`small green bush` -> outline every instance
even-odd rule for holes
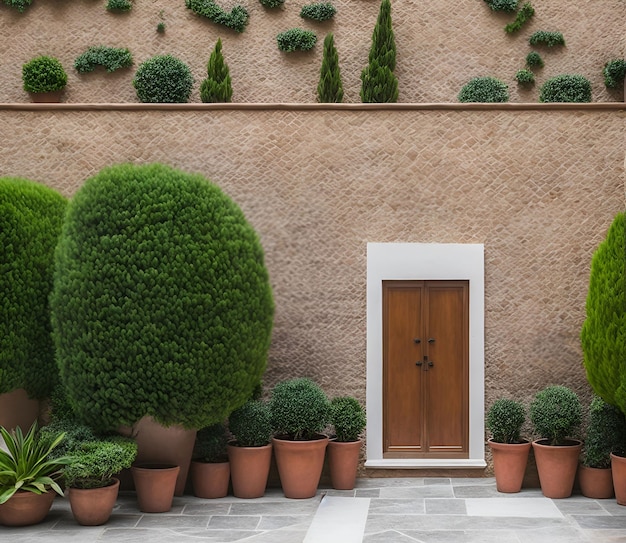
[[[297,378],[280,382],[273,388],[269,404],[271,416],[272,426],[277,434],[296,440],[310,440],[325,429],[330,420],[330,402],[320,387],[309,378]]]
[[[562,74],[549,79],[542,86],[539,98],[541,102],[575,102],[582,103],[591,101],[592,93],[591,84],[589,80],[581,75],[576,75]]]
[[[532,71],[527,69],[523,69],[516,72],[515,78],[518,83],[522,85],[533,85],[535,82],[535,77]]]
[[[596,396],[592,401],[589,413],[589,419],[586,436],[584,442],[581,461],[584,466],[596,468],[609,468],[611,464],[610,453],[615,452],[622,454],[626,443],[626,419],[621,411],[616,407],[606,403],[601,398]]]
[[[232,92],[231,78],[229,74],[229,69],[224,60],[222,52],[222,42],[219,38],[207,64],[207,73],[208,77],[201,83],[200,90],[201,101],[206,103],[225,102],[230,102],[232,97]]]
[[[56,418],[49,424],[40,428],[40,439],[50,442],[54,440],[56,436],[62,433],[65,434],[63,441],[57,446],[52,454],[53,457],[62,456],[69,456],[83,444],[88,442],[97,441],[98,437],[89,426],[80,423],[73,418]]]
[[[194,80],[189,67],[179,59],[170,55],[158,55],[147,60],[140,65],[132,82],[140,101],[146,103],[187,103],[191,93]]]
[[[229,13],[225,11],[212,0],[185,0],[186,7],[198,15],[207,18],[213,22],[225,26],[234,30],[239,33],[243,32],[249,21],[249,15],[246,9],[239,5],[234,6]]]
[[[22,13],[32,4],[32,0],[3,0],[6,5],[15,9],[19,12]]]
[[[559,32],[547,31],[537,31],[530,36],[529,41],[530,45],[544,45],[548,47],[559,46],[559,45],[564,46],[565,42],[563,35]]]
[[[306,18],[320,22],[332,19],[336,13],[336,8],[329,2],[319,2],[305,5],[301,8],[300,15],[302,18]]]
[[[122,12],[129,12],[132,8],[132,2],[129,0],[108,0],[106,7],[107,11]]]
[[[466,84],[462,88],[458,96],[459,102],[484,102],[491,103],[506,102],[509,100],[508,87],[504,82],[492,77],[477,77],[472,79]]]
[[[526,57],[526,64],[528,68],[532,69],[543,68],[544,66],[544,61],[539,53],[535,51],[531,51]]]
[[[489,6],[491,10],[496,11],[513,12],[517,10],[518,0],[485,0]]]
[[[156,28],[157,32],[158,33],[162,34],[165,33],[166,29],[166,24],[162,21],[158,23]]]
[[[25,91],[33,93],[38,93],[58,91],[63,89],[67,84],[67,75],[60,61],[56,58],[45,56],[41,56],[35,58],[22,66],[22,73],[23,87]]]
[[[577,395],[567,387],[559,385],[551,385],[537,393],[530,406],[530,418],[536,432],[543,439],[548,440],[550,445],[561,445],[566,442],[566,438],[570,437],[581,422],[582,416],[582,409],[580,401]]]
[[[317,90],[318,94],[318,101],[321,103],[341,103],[343,98],[343,90],[338,60],[338,54],[334,44],[334,37],[331,32],[325,37],[324,44],[322,63],[320,71],[320,77]]]
[[[119,69],[130,67],[133,63],[132,55],[128,49],[102,46],[89,47],[90,48],[75,59],[74,66],[79,73],[86,73],[94,71],[97,66],[101,66],[105,67],[107,72],[111,73]]]
[[[271,440],[273,430],[271,422],[271,414],[268,404],[260,400],[250,400],[231,414],[229,418],[229,428],[239,446],[248,447],[255,447],[267,445]]]
[[[520,9],[517,13],[516,18],[514,22],[506,25],[504,30],[508,33],[513,33],[519,31],[524,25],[528,21],[534,16],[535,11],[531,4],[527,2]]]
[[[193,458],[202,462],[213,463],[224,462],[227,457],[227,443],[228,439],[225,425],[222,421],[198,430],[194,447]]]
[[[276,8],[284,4],[284,0],[260,0],[260,2],[264,7],[269,8],[271,9]]]
[[[317,41],[317,37],[314,32],[297,28],[292,28],[277,35],[277,42],[279,50],[286,52],[292,52],[297,50],[306,51],[312,49]]]
[[[603,69],[604,81],[607,88],[618,88],[624,86],[624,79],[626,76],[626,60],[622,59],[613,59],[606,63]]]
[[[346,396],[334,398],[330,404],[330,419],[338,442],[349,442],[358,441],[360,435],[366,427],[366,416],[364,410],[356,398]]]
[[[519,402],[511,399],[502,398],[495,401],[488,411],[486,423],[487,429],[491,432],[493,441],[499,443],[521,443],[521,428],[525,421],[525,410],[523,405]]]

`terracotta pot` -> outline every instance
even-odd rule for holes
[[[138,449],[135,464],[151,463],[175,465],[181,467],[176,483],[175,496],[183,496],[196,437],[197,430],[187,430],[177,425],[165,427],[158,423],[151,417],[144,417],[131,428],[126,427],[119,430],[124,435],[131,436],[136,440]]]
[[[580,464],[578,470],[578,476],[581,492],[584,496],[595,499],[608,499],[614,496],[612,473],[611,468],[598,468],[588,467]]]
[[[38,400],[29,398],[28,395],[24,389],[17,389],[7,393],[0,394],[0,425],[9,431],[19,426],[24,434],[28,431],[32,424],[38,419],[40,406]]]
[[[340,490],[350,490],[354,488],[356,480],[357,469],[362,441],[342,442],[331,440],[328,444],[328,459],[332,488]]]
[[[35,103],[57,103],[61,102],[61,99],[64,92],[64,88],[63,90],[44,92],[34,93],[30,92],[31,100]]]
[[[296,441],[276,438],[272,439],[277,466],[284,495],[288,498],[300,499],[309,498],[315,496],[321,475],[327,445],[329,441],[328,436],[319,436],[319,439],[308,441]]]
[[[0,505],[0,524],[7,526],[26,526],[39,523],[45,519],[51,507],[56,494],[50,490],[42,494],[37,494],[27,491],[18,491],[6,502]]]
[[[568,497],[572,494],[573,486],[578,465],[578,460],[582,444],[579,440],[568,440],[567,445],[557,446],[547,445],[548,440],[537,440],[532,443],[542,492],[546,497],[555,499]]]
[[[621,456],[611,453],[611,466],[613,483],[616,500],[619,505],[626,505],[626,457]]]
[[[211,499],[224,497],[228,494],[228,490],[230,477],[230,466],[228,461],[213,463],[198,461],[191,461],[191,478],[194,495],[201,498]]]
[[[86,489],[70,488],[67,493],[73,515],[78,524],[86,526],[97,526],[106,523],[109,519],[117,499],[120,483],[119,479],[115,479],[111,485],[105,487]]]
[[[488,443],[491,450],[493,460],[497,491],[504,493],[515,493],[520,491],[522,486],[529,454],[531,443],[527,441],[518,444],[498,443],[489,438]]]
[[[136,490],[140,510],[144,512],[153,513],[165,512],[171,509],[177,477],[181,467],[165,464],[143,464],[133,466],[131,470]]]
[[[264,446],[254,447],[241,447],[234,444],[228,444],[228,452],[233,490],[234,497],[247,499],[258,498],[264,495],[269,474],[272,452],[272,445],[270,444]]]

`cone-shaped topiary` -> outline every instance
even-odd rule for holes
[[[208,77],[201,83],[200,90],[201,101],[207,103],[224,102],[230,102],[232,97],[232,92],[231,78],[229,74],[229,69],[224,59],[222,52],[222,43],[219,38],[211,55],[207,65],[207,73]]]
[[[65,198],[48,187],[27,180],[15,178],[0,178],[0,299],[0,394],[23,387],[32,398],[43,398],[49,396],[58,380],[58,372],[54,359],[48,299],[52,286],[54,252],[61,229],[67,203]]]
[[[617,406],[626,416],[626,271],[625,267],[626,253],[626,219],[624,213],[619,213],[615,218],[604,240],[597,249],[592,258],[589,288],[586,301],[586,317],[581,332],[581,338],[584,364],[588,380],[595,393],[608,403]]]
[[[338,60],[338,54],[334,42],[334,37],[331,32],[325,37],[322,62],[320,73],[320,78],[317,90],[318,94],[318,101],[321,103],[341,103],[343,99],[343,91],[341,77]]]
[[[82,421],[101,431],[133,424],[148,414],[164,425],[180,424],[188,428],[201,428],[223,420],[251,396],[265,369],[270,340],[273,312],[272,295],[259,238],[237,205],[216,186],[202,177],[157,164],[140,166],[125,164],[104,169],[84,184],[70,204],[55,259],[55,277],[51,303],[53,328],[59,366],[72,408]]]
[[[372,43],[369,54],[368,60],[371,64],[372,60],[376,60],[380,66],[387,66],[392,72],[395,70],[396,58],[396,50],[394,33],[392,28],[391,11],[391,5],[390,0],[382,0],[377,21],[372,36]]]

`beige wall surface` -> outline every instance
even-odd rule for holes
[[[366,242],[484,243],[486,279],[486,403],[504,394],[526,401],[549,383],[566,384],[588,397],[579,341],[592,254],[617,212],[625,208],[624,158],[626,117],[623,111],[538,109],[517,111],[439,110],[278,110],[252,111],[231,109],[131,111],[21,110],[0,108],[0,176],[21,176],[47,184],[70,196],[100,168],[119,162],[161,162],[209,177],[239,204],[262,238],[276,302],[276,316],[266,386],[286,377],[309,376],[319,381],[329,395],[352,394],[364,401],[366,378],[365,352],[366,340]]]
[[[36,0],[23,15],[0,2],[0,103],[29,102],[29,97],[22,89],[21,66],[35,56],[44,54],[59,58],[70,76],[64,102],[137,102],[131,82],[138,64],[157,54],[173,54],[189,65],[196,80],[191,100],[199,103],[199,83],[206,75],[206,64],[218,37],[223,40],[223,51],[232,76],[235,102],[315,102],[325,34],[334,32],[347,102],[360,102],[360,73],[365,67],[380,3],[376,0],[332,0],[338,11],[334,20],[322,24],[300,18],[300,8],[312,0],[287,0],[282,8],[268,11],[256,0],[239,0],[251,15],[248,27],[240,34],[199,17],[185,7],[184,0],[134,0],[132,12],[115,15],[105,10],[106,0]],[[483,0],[460,0],[453,2],[417,2],[413,0],[392,0],[392,18],[398,57],[396,74],[399,79],[399,102],[412,103],[455,102],[462,86],[474,76],[494,76],[508,83],[512,102],[538,102],[540,85],[548,78],[562,73],[580,73],[592,81],[593,101],[622,101],[624,91],[606,91],[601,70],[606,61],[626,56],[626,5],[623,0],[565,2],[550,0],[532,0],[536,16],[517,34],[507,35],[503,29],[513,16],[491,11]],[[75,58],[93,45],[130,48],[136,66],[108,75],[102,70],[81,76],[72,68]],[[561,31],[567,47],[538,48],[547,65],[537,72],[537,85],[529,90],[520,89],[514,79],[516,71],[524,67],[525,57],[531,49],[527,39],[536,30]],[[319,41],[311,52],[281,53],[276,46],[276,34],[295,26],[315,31]],[[164,35],[156,33],[161,11],[167,28]],[[237,0],[219,0],[218,4],[229,10]]]

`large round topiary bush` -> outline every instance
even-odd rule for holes
[[[582,103],[591,102],[592,92],[590,81],[585,77],[581,75],[562,74],[549,79],[542,86],[539,98],[541,102],[571,102]]]
[[[509,101],[508,87],[504,82],[492,77],[477,77],[472,79],[463,86],[458,96],[460,102],[498,103]]]
[[[23,387],[33,399],[48,397],[58,380],[58,373],[54,359],[48,299],[52,286],[54,250],[60,233],[67,202],[63,196],[45,186],[27,180],[15,178],[0,178],[0,299],[0,394]]]
[[[223,420],[251,396],[265,369],[273,319],[273,300],[260,240],[238,206],[216,186],[201,176],[182,172],[160,164],[139,166],[126,164],[104,169],[81,188],[71,202],[56,254],[54,288],[51,298],[52,320],[60,371],[72,407],[79,418],[98,429],[114,429],[121,425],[131,425],[148,415],[165,425],[180,424],[188,428],[201,428]]]
[[[194,80],[191,71],[187,65],[179,59],[170,55],[157,55],[147,60],[140,65],[132,82],[140,101],[146,103],[184,103],[188,102],[192,89]]]
[[[541,438],[547,440],[550,445],[564,445],[567,439],[580,424],[582,419],[582,407],[579,399],[575,392],[563,385],[551,385],[537,393],[530,406],[530,416],[534,429]]]

